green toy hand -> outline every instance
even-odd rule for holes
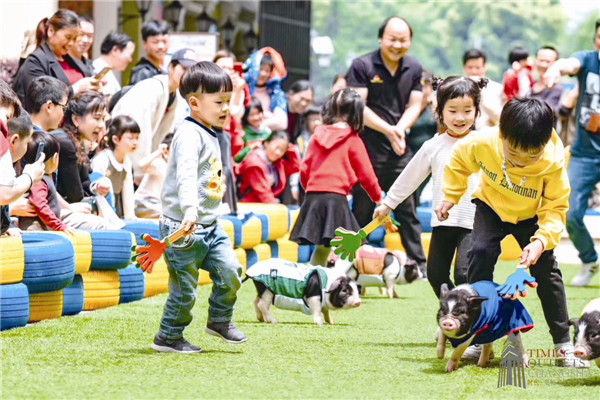
[[[362,240],[366,238],[367,234],[363,228],[358,233],[341,228],[335,230],[336,237],[330,241],[330,245],[335,248],[334,253],[343,259],[347,259],[351,262],[353,262],[355,255],[362,243]]]

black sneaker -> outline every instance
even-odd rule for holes
[[[187,340],[183,338],[177,340],[171,341],[159,339],[158,335],[154,337],[154,341],[151,346],[154,350],[158,352],[169,353],[176,353],[191,354],[200,353],[202,350],[199,348],[190,344]]]
[[[214,323],[208,322],[205,330],[208,334],[219,337],[228,343],[233,344],[237,344],[242,343],[247,341],[247,337],[234,326],[231,322],[219,323]]]

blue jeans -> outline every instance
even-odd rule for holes
[[[579,252],[579,257],[583,263],[592,262],[598,260],[598,255],[594,247],[594,242],[583,221],[584,215],[588,207],[588,200],[597,183],[600,181],[600,158],[571,157],[568,166],[568,175],[571,188],[571,192],[569,200],[569,208],[566,218],[566,227],[570,238],[576,248]]]
[[[215,222],[212,226],[198,228],[195,233],[177,241],[164,251],[170,277],[169,282],[169,292],[160,326],[159,336],[164,340],[176,340],[182,338],[185,327],[191,323],[193,316],[191,311],[195,303],[200,268],[208,271],[213,283],[212,292],[209,299],[209,311],[208,321],[216,323],[231,322],[237,296],[237,292],[241,285],[242,267],[238,261],[229,238],[219,224]],[[159,225],[161,239],[177,230],[177,226],[167,226],[162,220]]]

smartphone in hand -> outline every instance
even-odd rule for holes
[[[38,146],[36,154],[35,161],[39,161],[38,160],[44,149],[44,143],[40,143]]]
[[[111,71],[111,68],[109,67],[104,67],[99,73],[93,76],[94,79],[99,80],[103,79],[106,74],[110,71]]]

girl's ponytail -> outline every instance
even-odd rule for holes
[[[444,80],[439,77],[434,77],[436,76],[432,77],[432,87],[434,91],[437,91],[444,81]]]
[[[486,87],[489,81],[487,78],[483,77],[482,78],[481,77],[477,83],[480,89],[482,89]]]
[[[36,49],[40,48],[46,41],[47,39],[47,34],[49,19],[46,17],[41,20],[38,24],[36,28]]]

